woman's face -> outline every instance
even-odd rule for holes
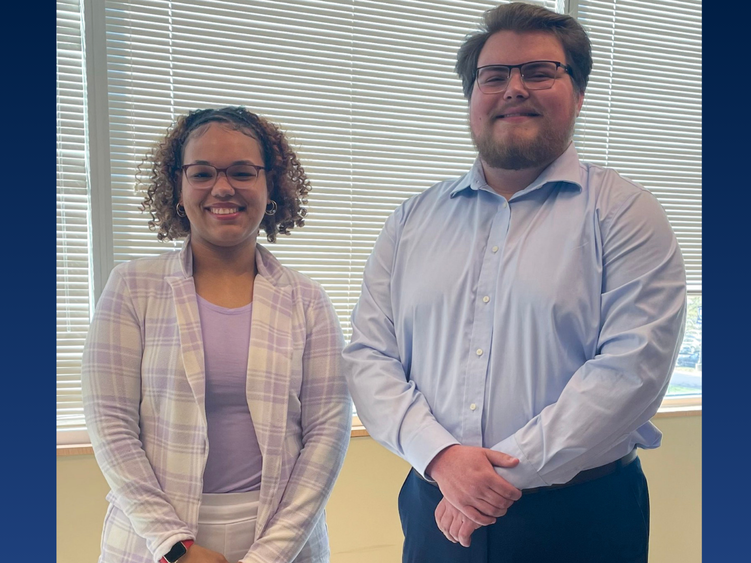
[[[252,249],[268,202],[265,171],[259,171],[257,178],[249,183],[243,176],[231,173],[236,179],[228,178],[226,172],[219,172],[213,186],[201,186],[201,175],[192,184],[188,176],[197,169],[193,168],[189,172],[181,171],[181,200],[190,223],[191,243],[212,250],[217,250],[247,245]],[[249,164],[260,166],[264,164],[259,143],[247,134],[233,129],[225,124],[213,122],[192,133],[184,149],[183,164],[208,164],[220,170],[237,164]]]

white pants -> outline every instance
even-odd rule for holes
[[[219,494],[203,494],[198,519],[198,527],[196,543],[201,546],[222,554],[231,563],[236,563],[246,555],[255,538],[255,529],[260,491]]]

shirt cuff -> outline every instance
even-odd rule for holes
[[[451,445],[460,444],[456,438],[438,423],[434,422],[433,424],[414,433],[413,437],[410,442],[404,445],[405,458],[420,475],[431,481],[425,474],[426,468],[438,453]]]
[[[495,467],[496,472],[503,478],[519,490],[546,486],[550,485],[542,479],[527,458],[519,446],[513,434],[512,435],[490,448],[520,459],[519,463],[516,467],[510,468]]]

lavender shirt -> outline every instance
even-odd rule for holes
[[[206,380],[206,394],[205,399],[208,428],[209,454],[204,472],[203,493],[223,493],[246,492],[260,489],[262,458],[246,398],[246,383],[251,321],[252,303],[240,308],[229,309],[215,305],[197,295],[204,347]]]

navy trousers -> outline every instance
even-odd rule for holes
[[[490,526],[480,528],[473,533],[470,548],[465,548],[446,539],[436,525],[434,512],[443,495],[437,487],[421,479],[414,471],[410,472],[400,492],[398,505],[404,536],[403,563],[647,563],[649,531],[649,501],[647,483],[638,458],[630,464],[605,477],[569,487],[539,491],[525,495],[511,506],[506,514]]]

